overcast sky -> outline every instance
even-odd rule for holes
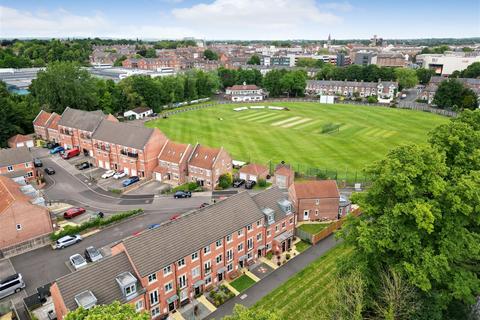
[[[480,36],[480,0],[422,0],[418,1],[364,0],[341,1],[289,0],[132,0],[103,1],[83,0],[74,1],[56,0],[49,1],[37,0],[0,0],[0,38],[25,37],[90,37],[143,38],[152,39],[192,37],[210,39],[326,39],[330,33],[334,39],[366,39],[375,34],[384,38],[415,38],[476,37]]]

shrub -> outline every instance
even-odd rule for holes
[[[230,173],[224,173],[226,174],[222,174],[219,178],[219,184],[218,184],[222,189],[226,189],[230,187],[232,185],[233,179],[232,174]]]
[[[271,260],[273,256],[273,254],[271,251],[267,253],[266,256],[267,259]]]
[[[289,260],[291,256],[289,256],[291,255],[287,253],[286,256],[286,260]]]
[[[259,179],[258,182],[258,186],[263,188],[267,186],[267,181],[264,179]]]
[[[375,96],[369,96],[367,100],[369,104],[370,103],[376,103],[378,102],[378,98]]]
[[[118,189],[110,189],[110,193],[111,192],[115,194],[121,194],[122,192],[122,190]]]

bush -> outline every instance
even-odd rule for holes
[[[171,188],[171,192],[182,191],[197,191],[195,190],[199,187],[197,183],[195,182],[189,182],[191,183],[186,183],[182,185],[180,185],[172,189]]]
[[[219,184],[218,184],[222,189],[226,189],[230,187],[232,185],[233,179],[232,174],[230,173],[224,173],[226,174],[222,174],[219,178]]]
[[[367,100],[369,104],[370,103],[376,103],[378,102],[378,98],[375,96],[369,96]]]
[[[271,251],[267,253],[266,256],[267,259],[271,260],[273,256],[273,254]]]
[[[291,255],[287,253],[286,256],[286,260],[289,260],[291,256]]]
[[[267,181],[264,179],[258,179],[258,186],[264,188],[267,186]]]

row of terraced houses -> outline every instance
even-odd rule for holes
[[[77,148],[86,155],[93,158],[96,166],[109,170],[122,171],[131,176],[138,176],[142,178],[151,178],[175,185],[182,184],[186,182],[196,182],[207,189],[213,189],[218,183],[219,176],[232,170],[232,160],[227,151],[222,148],[212,148],[201,145],[180,144],[169,140],[159,129],[142,127],[120,122],[111,115],[106,115],[99,111],[85,111],[68,108],[60,115],[42,110],[33,121],[36,136],[41,139],[58,143],[66,149]]]

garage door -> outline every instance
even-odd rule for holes
[[[34,142],[32,141],[27,141],[26,143],[27,147],[34,147]]]
[[[155,180],[160,181],[162,180],[161,175],[161,173],[157,173],[159,172],[155,173]]]
[[[104,164],[102,160],[98,160],[98,165],[100,168],[104,168]]]
[[[240,179],[242,179],[246,180],[247,178],[247,174],[243,173],[240,173],[240,177],[239,175]]]
[[[129,169],[128,168],[124,168],[124,173],[125,171],[126,175],[129,175]]]
[[[105,169],[109,170],[110,168],[110,163],[109,162],[105,162]]]
[[[286,176],[275,176],[276,180],[276,182],[279,188],[286,188]]]
[[[257,177],[252,175],[250,176],[250,180],[257,182],[255,181],[257,181]]]
[[[132,169],[131,172],[131,176],[136,176],[137,175],[137,171],[134,169]]]
[[[24,143],[22,142],[18,143],[17,142],[16,147],[19,148],[24,146]]]

